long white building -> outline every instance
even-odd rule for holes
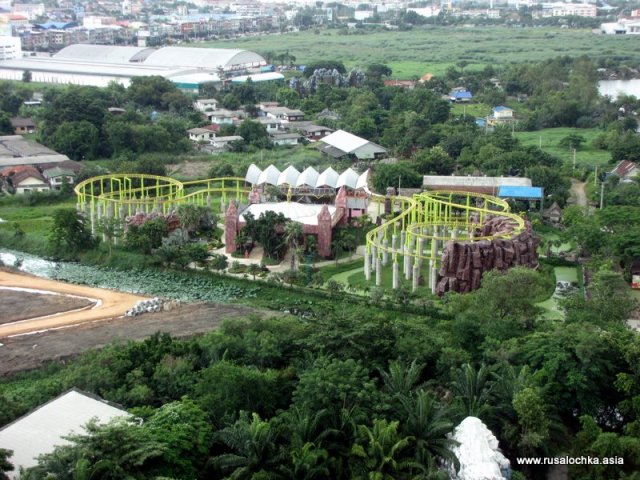
[[[210,82],[219,82],[221,74],[255,69],[266,64],[265,59],[256,53],[244,50],[174,47],[164,47],[158,49],[143,47],[109,46],[82,44],[75,44],[65,48],[51,57],[31,57],[0,61],[0,79],[13,80],[20,80],[24,71],[31,71],[33,81],[49,83],[106,86],[113,80],[127,87],[132,77],[158,75],[177,83],[180,88],[197,90],[199,84]]]

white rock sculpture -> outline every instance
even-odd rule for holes
[[[511,476],[510,461],[499,451],[497,439],[481,420],[475,417],[467,417],[457,426],[451,437],[460,444],[452,449],[459,461],[460,467],[458,473],[452,466],[452,480],[510,480]]]

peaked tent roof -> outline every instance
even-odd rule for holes
[[[281,172],[278,178],[277,184],[278,186],[287,184],[285,185],[295,186],[298,178],[300,174],[300,172],[292,166],[288,166],[285,170]]]

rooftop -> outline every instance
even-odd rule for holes
[[[78,390],[72,389],[6,426],[0,429],[0,448],[10,449],[14,451],[13,456],[8,460],[14,464],[16,479],[20,467],[28,468],[37,464],[36,459],[39,455],[51,452],[57,446],[71,443],[63,438],[73,432],[78,433],[83,433],[83,428],[91,419],[95,418],[101,423],[106,423],[115,418],[131,416],[126,411],[95,396]]]
[[[250,205],[240,216],[240,220],[244,222],[244,214],[250,212],[257,220],[263,212],[272,211],[277,214],[282,213],[288,219],[306,225],[318,225],[317,217],[324,205],[318,204],[305,204],[294,202],[280,202],[278,203],[262,203]],[[335,206],[327,205],[332,218],[334,217],[336,210]]]

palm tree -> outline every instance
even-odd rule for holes
[[[303,228],[302,224],[294,221],[290,221],[285,224],[285,242],[289,245],[289,249],[291,256],[291,264],[290,269],[295,272],[296,266],[296,259],[297,251],[299,243],[298,242],[300,238],[303,234]]]
[[[424,365],[420,364],[414,359],[409,365],[399,361],[390,361],[388,371],[380,371],[384,384],[385,390],[394,397],[410,397],[411,394],[420,378]]]
[[[255,263],[251,263],[248,267],[248,273],[252,275],[253,277],[254,282],[258,273],[262,270],[260,266],[259,265]]]
[[[463,417],[472,416],[480,417],[486,415],[490,409],[489,403],[491,387],[493,383],[489,378],[489,369],[483,364],[477,370],[467,363],[458,368],[455,374],[452,384],[452,389],[456,397],[456,401]]]
[[[414,438],[407,436],[402,436],[398,433],[399,421],[388,422],[383,419],[376,419],[373,423],[373,429],[363,425],[358,425],[358,431],[359,437],[357,441],[352,447],[351,454],[357,459],[352,468],[352,478],[383,480],[395,480],[402,473],[418,470],[423,470],[421,466],[405,453]]]
[[[406,419],[403,423],[402,432],[413,437],[415,441],[415,461],[426,467],[436,465],[439,460],[454,465],[458,468],[457,459],[452,449],[458,443],[446,436],[453,430],[454,424],[447,416],[447,412],[426,390],[420,390],[416,395],[402,398],[402,410]]]
[[[232,453],[227,453],[216,456],[213,460],[214,465],[229,475],[230,479],[249,479],[256,473],[262,471],[280,463],[282,455],[277,452],[276,444],[277,432],[269,422],[261,420],[258,414],[253,413],[250,418],[246,412],[241,412],[241,417],[234,424],[219,431],[215,434],[215,439],[230,449]]]

